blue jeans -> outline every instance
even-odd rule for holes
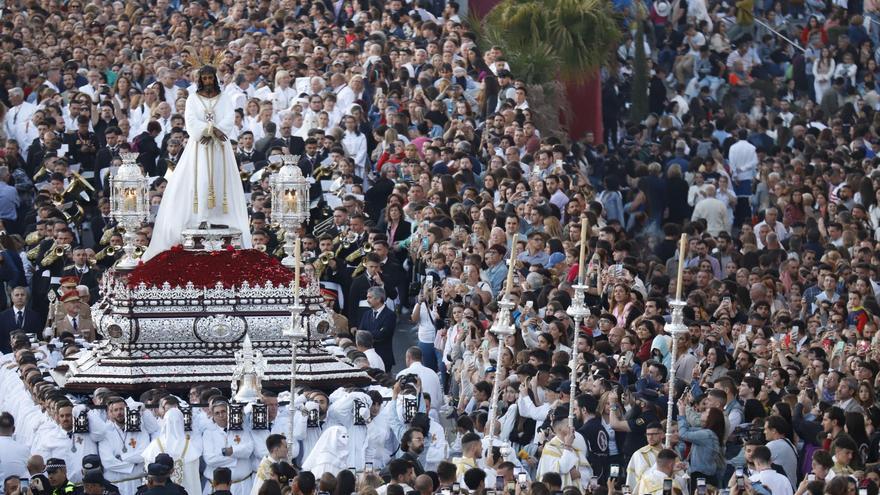
[[[424,366],[429,368],[434,371],[437,371],[437,360],[434,346],[433,342],[429,343],[423,342],[419,342],[418,346],[422,353],[422,358],[421,362]]]

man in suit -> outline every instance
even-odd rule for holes
[[[81,336],[90,342],[95,340],[96,330],[92,321],[85,319],[80,316],[80,297],[77,290],[67,292],[62,295],[61,300],[66,313],[64,317],[55,323],[55,336],[59,336],[65,332],[69,332],[76,336]]]
[[[263,123],[264,136],[255,143],[254,148],[269,157],[269,149],[274,146],[285,146],[286,143],[276,137],[277,127],[275,123],[270,120]]]
[[[374,251],[365,255],[363,263],[365,267],[364,272],[352,280],[348,296],[345,300],[346,310],[347,316],[350,322],[360,322],[364,313],[368,311],[369,305],[367,298],[368,290],[373,287],[381,287],[387,297],[393,298],[397,296],[397,291],[395,287],[390,284],[386,284],[381,273],[381,259]]]
[[[390,372],[394,364],[393,345],[393,337],[396,324],[396,314],[385,306],[386,293],[382,287],[375,286],[368,289],[366,296],[369,310],[363,313],[358,326],[359,330],[369,331],[373,336],[375,349],[384,362],[386,372]]]
[[[27,287],[16,287],[11,292],[12,307],[4,311],[0,312],[0,353],[4,354],[12,352],[10,344],[10,337],[11,333],[20,329],[27,333],[33,333],[39,336],[43,327],[43,323],[36,312],[26,307],[27,303]]]
[[[134,151],[139,154],[137,159],[138,163],[142,166],[145,173],[149,176],[155,176],[157,159],[162,154],[154,139],[162,132],[162,127],[160,123],[156,121],[150,121],[147,126],[147,130],[135,137],[133,144]]]
[[[239,137],[238,145],[236,155],[236,160],[240,168],[245,164],[250,163],[253,168],[252,170],[256,170],[264,167],[266,163],[266,154],[254,148],[254,134],[250,131],[244,131]]]
[[[88,287],[91,300],[97,300],[98,296],[99,276],[98,272],[91,269],[88,263],[88,255],[86,251],[81,245],[73,249],[72,256],[73,264],[65,266],[61,277],[74,277],[77,281],[77,285],[83,285]]]

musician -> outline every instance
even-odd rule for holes
[[[98,212],[90,218],[91,231],[93,235],[93,242],[95,246],[99,246],[106,229],[115,227],[116,223],[111,215],[109,198],[101,198],[98,202]]]
[[[74,277],[77,281],[77,285],[83,285],[88,287],[91,300],[97,300],[100,275],[96,270],[92,270],[89,265],[87,251],[80,246],[73,249],[72,254],[73,264],[65,266],[62,276],[66,277],[69,276]]]
[[[236,160],[240,170],[246,170],[242,168],[249,164],[254,168],[250,169],[253,171],[261,169],[266,165],[266,155],[254,147],[254,137],[252,131],[243,131],[239,137],[236,155]]]
[[[358,214],[350,217],[349,223],[349,228],[347,233],[341,234],[341,238],[335,240],[342,243],[341,248],[338,252],[343,264],[348,256],[361,248],[367,239],[367,234],[365,225],[366,221],[366,217],[362,214]],[[355,266],[348,266],[353,270]]]
[[[182,138],[175,136],[173,131],[172,136],[167,142],[167,146],[160,156],[156,168],[157,176],[164,177],[170,169],[172,172],[176,167],[182,155],[183,149]]]
[[[94,132],[89,131],[90,119],[87,115],[79,115],[76,120],[77,126],[76,130],[65,134],[63,141],[68,145],[72,162],[81,164],[81,170],[88,171],[94,171],[97,152],[100,146],[98,139]]]
[[[326,232],[326,234],[336,238],[348,224],[348,212],[343,206],[337,206],[333,211],[333,222],[331,227]]]
[[[383,288],[387,298],[392,299],[397,298],[397,289],[390,284],[386,284],[385,279],[382,274],[381,258],[377,253],[372,252],[365,255],[363,262],[365,267],[364,272],[353,279],[350,286],[348,296],[345,300],[346,309],[347,316],[350,322],[361,322],[361,318],[370,306],[367,300],[367,293],[370,288],[377,287]]]
[[[388,285],[393,288],[394,295],[401,294],[405,294],[407,290],[408,278],[406,271],[393,257],[389,256],[390,252],[390,248],[386,237],[382,234],[376,234],[374,240],[371,241],[373,251],[380,259],[382,276]],[[393,300],[394,298],[389,296]]]
[[[99,189],[103,188],[100,178],[100,171],[111,166],[113,159],[118,158],[121,150],[121,144],[125,141],[120,128],[116,126],[112,126],[105,129],[104,139],[106,144],[98,150],[96,154],[94,167],[96,176],[92,183]]]
[[[389,197],[394,192],[394,182],[388,178],[389,168],[380,171],[379,176],[372,187],[365,192],[365,198],[366,210],[370,218],[377,219],[381,218],[381,211],[384,208]]]
[[[298,164],[304,176],[309,176],[320,164],[320,158],[318,154],[318,143],[317,139],[313,137],[308,137],[304,143],[304,152],[301,156]]]
[[[74,234],[62,224],[61,230],[56,223],[54,242],[48,244],[37,256],[38,261],[34,266],[34,273],[31,283],[33,299],[32,307],[44,320],[48,312],[48,291],[59,286],[62,273],[67,263],[67,257],[70,252],[69,247],[74,243]]]
[[[124,255],[124,251],[122,250],[123,242],[122,235],[118,232],[114,232],[111,236],[107,247],[103,249],[95,255],[95,259],[98,266],[104,269],[110,268]],[[110,253],[112,250],[112,256]]]

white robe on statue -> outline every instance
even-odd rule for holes
[[[234,106],[229,93],[222,93],[216,98],[207,98],[194,93],[186,99],[185,124],[190,137],[165,191],[156,220],[150,245],[141,259],[145,261],[181,242],[181,233],[184,229],[197,227],[203,222],[215,225],[224,225],[241,230],[243,248],[252,247],[245,197],[238,168],[230,142],[213,139],[206,145],[199,143],[202,137],[211,135],[212,124],[206,116],[213,111],[213,126],[228,136],[232,134],[234,123]],[[209,205],[210,185],[213,184],[213,205]]]
[[[175,407],[167,411],[164,416],[160,433],[154,438],[143,454],[143,458],[145,465],[155,462],[156,456],[161,453],[168,453],[176,463],[171,479],[176,483],[181,485],[188,493],[197,495],[202,492],[201,482],[199,470],[199,463],[202,453],[202,445],[201,436],[184,430],[184,420],[182,412]]]

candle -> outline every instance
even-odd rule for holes
[[[515,235],[511,237],[511,250],[506,283],[505,295],[509,295],[512,287],[515,262],[516,245]]]
[[[586,215],[584,215],[581,222],[580,249],[578,280],[579,285],[584,285],[585,271],[585,262],[587,238],[588,222]]]
[[[124,209],[128,211],[133,211],[136,209],[137,201],[137,195],[134,189],[126,188],[124,194]]]
[[[676,288],[676,300],[681,300],[683,285],[683,276],[685,261],[685,256],[687,244],[687,234],[682,233],[680,240],[678,270]]]
[[[294,241],[295,276],[294,297],[294,304],[297,304],[299,302],[300,290],[300,267],[301,265],[300,261],[301,257],[300,246],[300,241],[298,237]],[[291,233],[287,235],[294,235]]]
[[[285,197],[285,201],[287,205],[287,212],[296,212],[296,197],[294,191],[287,191]]]

